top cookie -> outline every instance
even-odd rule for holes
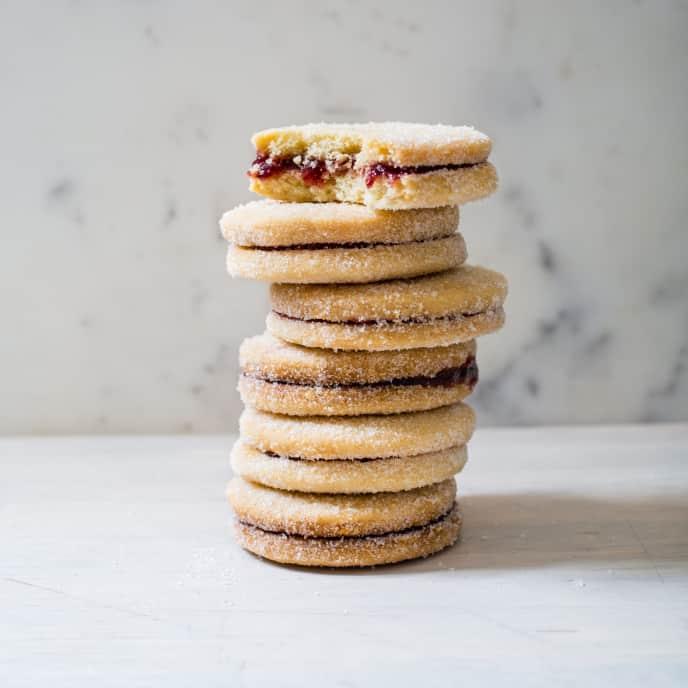
[[[394,166],[431,166],[457,164],[473,164],[486,161],[491,150],[491,141],[486,135],[468,126],[454,126],[393,122],[360,124],[329,124],[323,123],[267,129],[253,135],[252,142],[259,154],[266,154],[275,158],[292,158],[299,155],[312,159],[330,160],[335,163],[334,155],[355,156],[358,166],[380,163],[388,163]]]
[[[380,209],[408,209],[456,205],[488,195],[496,188],[496,173],[493,166],[486,162],[491,149],[490,138],[470,127],[387,122],[362,124],[312,124],[265,130],[254,135],[252,140],[256,148],[256,158],[249,171],[253,191],[272,198],[300,202],[348,201]]]

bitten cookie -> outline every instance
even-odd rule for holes
[[[476,415],[468,405],[460,402],[453,405],[420,412],[377,416],[329,417],[320,416],[298,417],[272,414],[246,407],[240,418],[240,437],[249,445],[264,453],[299,459],[322,460],[353,459],[379,459],[391,457],[403,457],[440,451],[465,445],[473,433]]]
[[[375,351],[444,346],[467,341],[499,329],[504,323],[503,305],[507,292],[506,278],[499,273],[480,267],[466,265],[443,273],[410,279],[359,285],[297,285],[273,284],[270,291],[272,310],[267,319],[267,329],[275,336],[306,347]]]
[[[364,124],[313,124],[265,130],[254,135],[252,141],[256,148],[256,157],[249,171],[251,190],[271,198],[297,202],[313,201],[318,202],[341,201],[359,203],[378,209],[424,208],[457,205],[489,195],[497,186],[496,170],[487,160],[492,146],[489,138],[471,127],[384,122]]]
[[[442,347],[377,352],[343,351],[310,348],[288,343],[266,333],[246,340],[241,344],[239,391],[245,404],[268,412],[298,416],[384,414],[424,410],[455,403],[470,395],[478,379],[478,369],[475,359],[476,346],[474,341]]]
[[[466,446],[454,447],[439,451],[410,456],[379,459],[310,460],[264,453],[250,446],[240,439],[234,445],[231,455],[231,463],[234,473],[250,481],[282,490],[318,493],[357,494],[408,490],[444,481],[462,470],[467,460]]]
[[[455,481],[451,479],[429,486],[403,492],[362,495],[311,494],[300,492],[284,492],[234,478],[228,487],[227,496],[236,514],[238,523],[235,532],[240,543],[248,550],[276,561],[314,566],[363,566],[387,563],[430,554],[451,544],[457,538],[460,527],[460,517],[454,501],[456,492]]]
[[[234,276],[282,283],[346,283],[369,282],[434,273],[460,265],[466,258],[466,248],[462,236],[456,232],[458,217],[458,207],[400,211],[376,211],[363,206],[345,203],[283,203],[272,201],[258,201],[235,208],[224,215],[220,223],[223,234],[230,243],[227,258],[228,271]]]

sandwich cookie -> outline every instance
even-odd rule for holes
[[[277,562],[314,566],[365,566],[395,562],[431,554],[453,543],[459,535],[461,518],[455,502],[456,487],[453,478],[430,486],[404,492],[363,495],[311,494],[300,492],[284,492],[252,483],[235,477],[227,489],[228,499],[237,516],[235,532],[239,543],[248,550]]]
[[[491,149],[491,139],[471,127],[384,122],[364,124],[313,124],[272,129],[259,132],[251,138],[256,150],[256,157],[249,171],[251,190],[270,198],[296,202],[321,202],[342,201],[362,204],[375,209],[407,209],[457,205],[489,195],[497,186],[496,170],[487,160]]]
[[[257,201],[240,206],[226,213],[220,223],[224,237],[230,242],[227,258],[228,271],[234,276],[282,283],[346,283],[369,282],[434,273],[460,265],[466,258],[466,247],[462,236],[456,232],[459,216],[458,207],[397,211],[376,211],[364,206],[344,203],[283,203],[272,201]]]
[[[267,319],[267,331],[280,338],[303,346],[330,349],[376,351],[445,346],[470,340],[497,330],[504,324],[503,304],[507,293],[507,282],[503,275],[485,268],[465,265],[455,269],[429,276],[359,285],[299,285],[273,284],[270,292],[272,309]]]
[[[422,412],[374,416],[326,417],[322,416],[298,417],[273,414],[250,408],[245,409],[240,418],[240,436],[245,443],[269,456],[274,455],[299,460],[352,460],[408,457],[463,446],[471,437],[475,423],[475,414],[467,404],[460,403]]]
[[[476,346],[474,341],[446,346],[395,351],[336,351],[304,347],[286,342],[265,333],[243,341],[240,350],[240,375],[238,388],[245,404],[269,412],[294,416],[384,414],[426,410],[454,403],[468,397],[478,380],[478,369],[475,358]]]
[[[289,491],[303,491],[313,493],[359,494],[381,492],[395,492],[412,489],[444,481],[462,470],[467,460],[466,446],[457,446],[438,451],[409,456],[375,459],[309,460],[280,456],[273,453],[264,453],[239,440],[235,443],[231,453],[231,465],[234,473],[250,481],[271,487]]]

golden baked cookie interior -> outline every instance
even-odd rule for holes
[[[385,122],[362,124],[314,124],[265,130],[254,135],[252,140],[256,148],[256,157],[249,171],[250,189],[270,198],[299,202],[319,202],[342,201],[362,204],[379,209],[428,208],[460,204],[486,196],[493,192],[497,184],[495,168],[487,161],[491,148],[490,138],[471,127]]]

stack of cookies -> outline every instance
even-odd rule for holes
[[[501,328],[507,281],[498,272],[464,264],[468,252],[459,231],[459,204],[489,195],[496,187],[496,172],[488,161],[490,139],[471,128],[385,123],[360,125],[311,125],[268,130],[255,135],[256,159],[249,171],[251,189],[270,198],[240,206],[222,216],[221,227],[229,246],[228,267],[232,275],[272,282],[266,333],[248,339],[241,345],[239,390],[246,407],[231,458],[234,476],[227,493],[236,515],[236,536],[243,547],[273,561],[312,566],[367,566],[426,556],[453,544],[463,524],[456,498],[455,474],[466,464],[466,445],[474,430],[474,412],[462,400],[470,394],[478,379],[475,338]]]

